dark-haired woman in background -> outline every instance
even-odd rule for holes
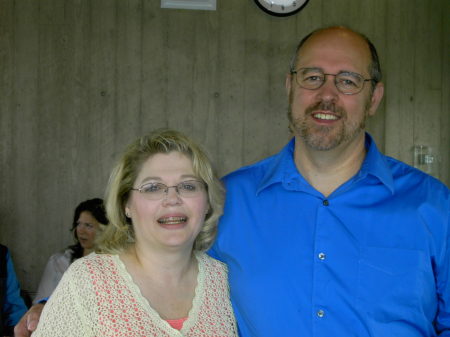
[[[94,243],[97,233],[102,230],[104,226],[108,223],[102,199],[98,198],[94,198],[81,202],[76,208],[74,214],[73,222],[71,230],[75,240],[75,244],[70,246],[63,252],[59,252],[51,256],[48,261],[40,282],[35,298],[33,302],[36,303],[42,299],[50,297],[53,291],[61,280],[62,276],[72,262],[79,258],[90,254],[94,249]]]

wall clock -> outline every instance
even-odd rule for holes
[[[254,0],[255,2],[262,10],[271,15],[278,16],[287,16],[292,15],[298,12],[305,7],[309,0]]]

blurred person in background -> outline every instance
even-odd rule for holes
[[[41,301],[45,301],[52,293],[61,279],[64,273],[69,268],[70,264],[79,258],[90,254],[94,249],[94,243],[98,232],[103,230],[108,223],[104,207],[103,200],[99,198],[94,198],[82,202],[75,208],[71,230],[76,244],[67,247],[63,252],[59,252],[51,256],[48,261],[44,271],[33,303],[35,304]]]

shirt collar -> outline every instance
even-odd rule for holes
[[[301,189],[299,188],[310,186],[297,169],[294,160],[294,156],[295,138],[292,138],[290,142],[277,154],[273,158],[266,168],[266,170],[256,192],[258,194],[264,189],[273,184],[278,183],[282,183],[288,190],[290,185],[294,189]],[[394,194],[394,182],[393,177],[385,156],[380,153],[372,137],[366,132],[365,145],[367,152],[360,170],[355,177],[358,180],[363,179],[369,175],[376,177]]]
[[[265,172],[256,192],[258,194],[263,190],[269,186],[276,183],[282,183],[285,185],[289,185],[291,181],[305,180],[298,171],[294,161],[294,156],[295,138],[292,138],[290,142],[277,154],[274,156],[272,161],[270,161],[266,168]]]
[[[360,170],[357,175],[357,178],[364,178],[369,175],[371,175],[379,179],[381,183],[383,183],[394,195],[394,181],[392,173],[389,165],[386,158],[378,149],[372,137],[366,132],[365,142],[365,146],[367,151],[365,159],[362,165]]]

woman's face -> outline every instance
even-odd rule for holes
[[[136,189],[146,190],[147,194],[132,189],[125,211],[132,220],[136,239],[136,244],[154,249],[164,250],[177,248],[192,249],[193,244],[203,225],[209,206],[207,193],[203,183],[194,183],[201,180],[194,174],[191,159],[179,152],[174,151],[167,154],[159,153],[152,156],[144,163],[133,186]],[[184,182],[187,182],[183,185],[181,195],[174,186]],[[171,187],[165,193],[165,186]]]
[[[86,249],[91,251],[94,247],[94,242],[97,231],[101,225],[89,211],[82,211],[77,221],[76,233],[78,240],[85,251]]]

